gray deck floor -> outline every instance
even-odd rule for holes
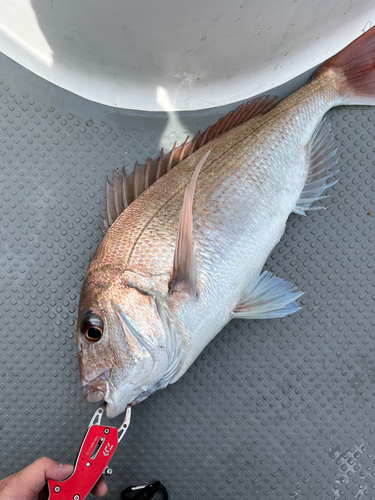
[[[268,259],[267,268],[307,293],[301,298],[302,310],[289,318],[258,321],[232,321],[215,339],[178,383],[158,392],[134,409],[131,427],[111,462],[114,470],[108,498],[116,499],[125,486],[159,480],[168,488],[171,500],[356,499],[375,498],[375,299],[374,279],[375,195],[375,109],[350,107],[332,110],[328,115],[336,138],[341,174],[322,210],[305,217],[291,215],[284,238]],[[37,77],[0,55],[0,323],[1,334],[0,371],[0,464],[2,478],[44,454],[64,463],[74,461],[78,446],[96,405],[83,403],[79,382],[74,334],[78,299],[86,267],[101,237],[99,225],[104,209],[104,180],[114,167],[132,169],[134,161],[157,155],[161,144],[168,151],[175,139],[181,140],[213,123],[231,107],[194,113],[177,114],[173,117],[112,109],[75,97]]]

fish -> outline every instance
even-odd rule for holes
[[[262,270],[269,254],[281,238],[291,212],[304,215],[310,210],[322,208],[314,203],[325,197],[325,190],[335,183],[337,159],[331,128],[323,117],[333,106],[375,104],[375,26],[319,67],[309,82],[290,96],[278,103],[273,95],[257,98],[224,117],[216,124],[170,152],[135,168],[133,174],[113,173],[112,181],[106,181],[107,213],[106,232],[90,262],[83,283],[79,303],[76,336],[79,368],[84,398],[89,402],[106,401],[106,415],[111,418],[123,412],[127,406],[139,403],[155,392],[175,382],[185,373],[209,342],[234,318],[259,319],[279,318],[297,312],[300,292],[291,284]]]

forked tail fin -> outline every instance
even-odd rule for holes
[[[322,65],[316,72],[314,76],[318,76],[333,69],[337,76],[337,83],[338,89],[342,97],[342,104],[364,104],[375,105],[375,25]],[[345,80],[339,78],[344,76]]]

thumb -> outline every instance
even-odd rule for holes
[[[45,485],[47,479],[51,479],[59,481],[63,480],[69,476],[73,471],[73,466],[60,464],[48,458],[44,457],[37,460],[16,474],[17,480],[17,484],[20,493],[20,497],[31,498],[38,495]]]

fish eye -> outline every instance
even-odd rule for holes
[[[103,332],[104,327],[103,322],[100,316],[96,314],[89,314],[86,316],[84,316],[81,322],[80,329],[81,334],[90,342],[97,342],[102,338]]]

